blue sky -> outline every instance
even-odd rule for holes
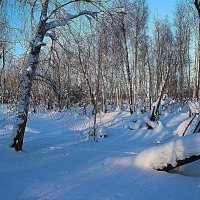
[[[169,19],[173,19],[173,14],[175,6],[177,1],[175,0],[147,0],[147,4],[149,5],[149,9],[151,17],[152,19],[155,16],[159,15],[160,17],[164,17],[168,15]]]

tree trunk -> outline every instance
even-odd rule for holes
[[[152,113],[150,119],[151,121],[155,121],[158,116],[158,113],[162,98],[163,98],[164,93],[167,83],[167,81],[169,77],[170,70],[168,70],[167,74],[161,89],[159,97],[157,101],[158,101],[156,106],[153,107]]]
[[[36,71],[37,63],[38,65],[39,56],[41,48],[41,44],[43,40],[45,33],[44,25],[45,25],[41,19],[40,22],[35,38],[32,40],[31,48],[28,59],[27,64],[23,72],[22,79],[20,85],[19,97],[18,104],[18,109],[16,117],[16,121],[13,127],[11,139],[10,143],[10,147],[15,148],[16,151],[20,151],[22,150],[24,134],[26,126],[28,115],[30,100],[30,94],[32,86],[33,79],[35,75]]]
[[[5,46],[3,46],[2,53],[2,67],[0,75],[0,87],[2,92],[2,96],[1,94],[0,96],[3,104],[5,101]]]
[[[199,22],[198,33],[198,56],[197,60],[198,66],[198,71],[197,69],[198,72],[197,81],[196,96],[197,101],[199,101],[199,97],[200,83],[200,24]]]
[[[127,42],[126,37],[126,33],[124,21],[124,14],[126,13],[122,13],[122,29],[124,42],[124,46],[125,50],[124,48],[125,53],[124,51],[125,64],[127,72],[128,79],[129,89],[129,104],[130,114],[132,115],[134,111],[133,110],[133,87],[132,78],[129,62],[129,56]]]

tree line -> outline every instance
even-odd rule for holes
[[[25,124],[17,124],[14,129],[24,129],[26,124],[29,106],[32,112],[37,112],[40,108],[53,109],[61,111],[77,104],[84,107],[92,104],[94,116],[99,112],[107,112],[109,106],[119,110],[126,106],[130,113],[151,109],[154,102],[165,93],[173,99],[182,103],[192,99],[199,100],[200,75],[199,63],[200,48],[199,41],[199,16],[195,9],[199,7],[199,1],[185,1],[177,2],[174,14],[173,21],[167,17],[163,18],[156,16],[151,21],[147,0],[118,0],[114,1],[96,0],[57,1],[41,0],[22,0],[16,2],[16,6],[28,16],[23,22],[25,26],[23,38],[25,39],[28,51],[21,55],[17,55],[11,48],[12,35],[5,35],[11,29],[5,12],[9,15],[7,4],[0,0],[0,26],[0,53],[1,63],[0,74],[1,90],[0,99],[2,103],[14,106],[18,104],[18,116]],[[13,145],[15,149],[19,139],[15,137]]]

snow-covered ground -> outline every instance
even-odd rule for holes
[[[169,173],[156,171],[150,167],[146,167],[149,159],[145,158],[148,154],[144,152],[149,150],[151,156],[151,150],[166,145],[179,136],[174,136],[173,133],[184,120],[188,120],[188,113],[185,111],[163,115],[154,130],[148,130],[145,126],[144,120],[149,113],[134,115],[130,116],[127,112],[110,112],[104,115],[98,116],[98,125],[101,132],[108,134],[108,138],[98,138],[98,142],[94,142],[93,138],[88,138],[87,134],[92,126],[92,118],[87,116],[80,115],[78,112],[72,111],[64,113],[38,114],[30,115],[27,127],[23,152],[16,152],[8,147],[8,141],[11,129],[12,117],[7,122],[4,118],[5,114],[1,108],[0,115],[0,200],[34,200],[38,199],[49,200],[53,199],[60,200],[149,200],[165,200],[170,199],[179,200],[199,200],[200,196],[200,177],[198,173],[194,173],[190,176],[181,175],[176,173]],[[200,163],[198,161],[183,168],[185,171],[190,169],[200,171]]]

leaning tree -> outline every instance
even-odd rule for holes
[[[31,1],[27,0],[23,0],[22,3],[27,3],[32,7],[31,11],[39,10],[33,7],[39,6],[40,12],[38,17],[35,17],[38,21],[34,36],[30,44],[30,51],[28,55],[27,63],[24,69],[21,80],[19,93],[18,108],[16,117],[16,121],[14,125],[12,130],[12,134],[10,143],[10,147],[15,148],[16,152],[22,150],[24,136],[27,120],[29,108],[30,100],[30,95],[33,82],[34,78],[37,76],[44,78],[55,88],[55,82],[49,77],[44,77],[37,73],[37,68],[42,47],[46,45],[44,41],[44,37],[50,37],[51,39],[56,36],[53,33],[55,28],[66,26],[69,22],[81,16],[85,16],[90,19],[95,17],[97,9],[103,9],[103,2],[107,2],[104,0],[59,0],[55,1],[45,0],[37,0]],[[69,9],[73,3],[77,9],[72,9],[70,14]],[[84,6],[89,5],[86,10],[82,9],[81,4]],[[92,12],[91,9],[95,9]]]

